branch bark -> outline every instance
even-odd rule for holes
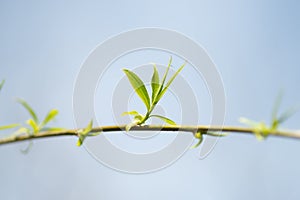
[[[204,125],[190,126],[181,125],[177,126],[170,126],[148,125],[143,126],[136,126],[131,128],[132,131],[155,131],[178,132],[180,131],[185,132],[189,132],[193,134],[199,131],[203,132],[205,135],[207,131],[216,132],[225,132],[238,133],[253,134],[255,130],[253,128],[249,128],[233,126],[208,126]],[[49,137],[70,136],[78,136],[79,129],[72,130],[52,131],[46,131],[37,133],[33,135],[24,134],[22,135],[15,135],[17,136],[12,135],[4,138],[0,138],[0,145],[29,140]],[[93,128],[91,132],[112,132],[125,131],[126,125],[121,125],[119,126],[104,126]],[[300,131],[276,131],[271,133],[270,132],[270,136],[276,136],[288,138],[300,139]]]

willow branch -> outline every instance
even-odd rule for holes
[[[253,134],[255,130],[253,128],[249,128],[232,126],[207,126],[203,125],[193,126],[167,126],[149,125],[144,126],[138,126],[132,127],[132,131],[153,131],[176,132],[189,132],[193,134],[200,131],[205,135],[207,131],[214,132],[223,132],[238,133]],[[24,134],[22,135],[13,135],[6,137],[0,139],[0,145],[23,141],[35,139],[51,137],[68,136],[78,136],[79,129],[75,129],[73,130],[51,131],[46,131],[37,133],[33,135]],[[93,128],[91,132],[112,132],[125,131],[126,124],[119,126],[104,126]],[[276,136],[288,138],[300,139],[300,131],[275,131],[269,134],[271,136]]]

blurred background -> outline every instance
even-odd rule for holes
[[[29,116],[15,101],[15,97],[22,97],[32,105],[41,118],[51,108],[58,108],[60,113],[53,125],[63,127],[74,128],[72,101],[73,88],[80,67],[89,54],[96,46],[110,37],[124,31],[144,27],[160,27],[178,31],[188,36],[204,47],[220,71],[226,91],[226,114],[225,125],[239,125],[238,118],[243,116],[258,120],[269,120],[273,103],[281,88],[285,91],[282,106],[283,110],[300,102],[299,85],[300,22],[299,17],[300,2],[296,1],[158,1],[8,1],[1,0],[0,5],[0,79],[5,79],[6,83],[0,95],[0,124],[5,124],[25,121]],[[270,138],[262,142],[257,141],[254,136],[239,134],[232,134],[220,140],[210,155],[203,160],[198,160],[198,150],[191,150],[171,166],[154,173],[135,175],[118,172],[104,166],[91,157],[84,148],[77,148],[75,137],[65,137],[37,140],[28,154],[24,155],[19,151],[27,147],[28,142],[0,146],[0,187],[1,199],[11,200],[16,199],[106,199],[181,199],[185,198],[212,199],[299,199],[300,170],[300,141],[290,139]],[[300,130],[299,112],[285,123],[283,127]],[[114,124],[108,120],[106,124]]]

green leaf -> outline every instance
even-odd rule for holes
[[[287,120],[289,118],[293,115],[299,110],[299,106],[295,106],[287,110],[278,117],[278,112],[280,104],[282,100],[283,94],[283,92],[281,91],[276,99],[273,109],[272,114],[272,121],[271,128],[272,130],[276,130],[280,124]]]
[[[33,110],[27,102],[21,99],[17,99],[17,102],[21,104],[29,113],[35,122],[37,125],[38,123],[38,118],[34,111]]]
[[[278,128],[279,124],[278,117],[277,119],[278,113],[278,112],[282,99],[283,95],[283,91],[280,91],[275,101],[272,111],[272,116],[271,127],[274,131],[275,130]]]
[[[197,132],[195,135],[195,136],[198,140],[198,142],[194,145],[190,148],[192,149],[196,148],[202,143],[203,139],[203,134],[201,132]]]
[[[83,135],[88,136],[96,136],[100,134],[102,132],[92,132],[94,133],[91,132],[93,128],[93,120],[91,120],[87,127],[86,127],[82,133]]]
[[[83,135],[87,135],[92,129],[93,124],[93,120],[92,119],[82,133]]]
[[[58,113],[59,111],[55,109],[51,109],[53,110],[50,110],[43,121],[40,125],[40,128],[42,128],[48,123],[53,120]]]
[[[154,70],[151,82],[152,92],[152,102],[154,102],[157,95],[159,91],[160,87],[160,83],[158,71],[156,66],[154,63]]]
[[[273,128],[268,128],[264,122],[257,122],[250,120],[246,118],[240,118],[239,120],[240,122],[252,127],[253,127],[254,131],[253,132],[258,140],[260,141],[266,138],[270,133],[270,132],[274,131]]]
[[[78,131],[78,137],[77,146],[81,146],[83,142],[90,132],[91,132],[93,124],[93,120],[91,120],[85,129],[82,129]]]
[[[12,124],[8,125],[0,126],[0,130],[2,130],[14,128],[18,126],[20,126],[20,124]]]
[[[299,108],[299,106],[294,106],[287,110],[283,113],[281,115],[278,119],[278,123],[280,124],[287,120],[289,118],[297,112],[298,112]]]
[[[133,115],[134,117],[134,119],[142,121],[141,120],[145,117],[136,111],[134,110],[132,111],[122,113],[122,116],[127,115]]]
[[[135,121],[136,120],[140,120],[141,122],[144,117],[143,115],[138,115],[134,116]]]
[[[127,69],[123,69],[132,86],[138,95],[142,100],[146,106],[148,111],[150,108],[150,99],[146,88],[142,80],[133,72]]]
[[[193,149],[194,149],[198,147],[199,145],[200,147],[201,142],[202,144],[203,139],[199,139],[197,143],[190,148]]]
[[[170,79],[167,83],[166,85],[158,95],[157,100],[158,102],[167,90],[168,88],[171,84],[181,71],[184,67],[186,64],[185,62],[175,73]]]
[[[85,138],[83,136],[79,135],[78,137],[77,146],[81,146],[82,145]]]
[[[134,111],[124,112],[120,115],[122,116],[129,115],[140,115],[137,111],[133,110]]]
[[[166,117],[158,115],[151,115],[148,117],[154,117],[158,118],[171,125],[176,125],[176,123],[172,120]]]
[[[276,98],[273,108],[272,113],[272,121],[276,121],[277,119],[278,112],[280,105],[282,101],[283,94],[283,90],[282,92],[281,90]]]
[[[162,87],[163,87],[168,73],[172,63],[172,56],[170,56],[169,62],[165,73],[162,80],[162,85],[161,83]]]
[[[172,57],[170,57],[168,65],[165,73],[162,80],[162,83],[161,83],[159,91],[157,95],[159,95],[163,89],[164,84],[168,73],[172,62]],[[160,101],[159,100],[158,101],[156,97],[156,102]]]
[[[36,122],[32,119],[30,119],[25,122],[32,127],[33,131],[33,133],[38,133],[39,131],[39,127],[37,123],[36,125]]]
[[[2,80],[0,84],[0,92],[5,82],[5,80]]]

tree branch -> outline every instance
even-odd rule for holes
[[[180,131],[185,132],[189,132],[193,134],[200,131],[204,134],[207,134],[207,131],[214,132],[223,132],[240,133],[253,134],[255,130],[253,128],[249,128],[232,126],[207,126],[203,125],[193,126],[170,126],[148,125],[143,126],[136,126],[131,128],[132,131],[165,131],[176,132]],[[37,133],[33,135],[26,134],[18,135],[13,135],[6,137],[0,139],[0,145],[12,143],[22,141],[36,139],[49,137],[68,136],[74,136],[78,137],[78,131],[81,129],[77,129],[73,130],[51,131],[46,131]],[[125,131],[126,125],[121,125],[119,126],[104,126],[93,128],[90,132],[110,132]],[[300,131],[273,131],[269,135],[289,138],[300,139]]]

